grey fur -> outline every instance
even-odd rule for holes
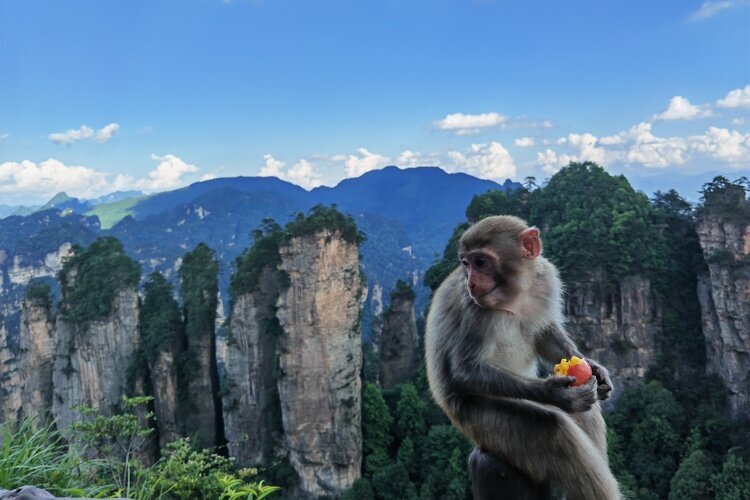
[[[561,283],[556,268],[541,255],[532,259],[523,259],[519,237],[529,226],[515,217],[499,216],[485,219],[471,227],[461,239],[461,254],[483,248],[498,257],[496,282],[510,293],[497,292],[503,301],[493,303],[492,308],[480,307],[468,292],[466,272],[460,265],[435,292],[427,320],[425,341],[428,379],[434,398],[456,427],[479,447],[521,469],[537,482],[550,481],[564,492],[568,500],[613,500],[621,498],[617,482],[609,468],[606,445],[606,428],[597,399],[605,399],[613,388],[606,369],[589,359],[595,375],[590,382],[578,387],[568,387],[573,379],[566,377],[538,378],[537,371],[538,362],[555,363],[563,357],[582,356],[563,328]]]

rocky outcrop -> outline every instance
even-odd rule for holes
[[[300,482],[296,496],[300,498],[339,495],[342,490],[350,487],[360,474],[362,456],[360,374],[362,359],[359,326],[361,284],[358,245],[344,240],[338,231],[323,230],[312,234],[292,238],[280,251],[282,261],[279,268],[288,275],[288,285],[279,298],[277,315],[284,333],[280,342],[279,362],[281,374],[278,384],[282,414],[283,429],[290,462],[299,476]]]
[[[17,420],[21,413],[22,402],[21,395],[22,387],[18,371],[17,354],[10,344],[7,330],[0,320],[0,422]]]
[[[111,314],[105,318],[80,324],[72,323],[58,315],[56,326],[57,343],[53,371],[53,413],[59,429],[66,430],[74,423],[81,420],[81,414],[70,407],[82,405],[101,409],[104,414],[110,414],[126,392],[127,370],[139,340],[138,319],[138,295],[135,288],[128,287],[119,291],[114,301]]]
[[[698,292],[702,317],[702,326],[706,342],[707,372],[718,374],[723,380],[729,391],[730,412],[736,417],[750,415],[750,219],[737,216],[743,205],[747,213],[748,207],[743,194],[738,201],[737,211],[723,215],[719,212],[708,209],[701,215],[696,229],[707,265],[707,272],[699,275]]]
[[[193,251],[185,255],[180,270],[182,298],[183,296],[186,345],[187,349],[183,355],[183,378],[184,395],[182,399],[181,412],[185,435],[192,437],[200,447],[213,447],[223,443],[223,429],[216,349],[215,325],[218,302],[218,264],[211,249],[201,242]]]
[[[177,350],[168,349],[159,351],[149,365],[150,380],[154,399],[154,411],[156,419],[159,439],[159,448],[163,450],[168,443],[175,441],[181,437],[181,432],[179,419],[178,398]]]
[[[384,388],[390,388],[406,380],[413,375],[419,364],[421,357],[414,308],[415,295],[411,288],[403,282],[398,282],[396,291],[391,295],[391,301],[388,309],[385,313],[380,341],[380,356],[382,371],[381,381]],[[398,289],[399,284],[406,289],[402,291]]]
[[[642,381],[649,367],[655,359],[657,340],[662,331],[662,316],[661,307],[652,292],[650,280],[642,276],[631,276],[614,285],[607,285],[601,276],[593,276],[590,280],[568,284],[565,305],[568,330],[584,353],[607,367],[616,387],[615,398],[624,388],[631,387]]]
[[[272,462],[270,455],[280,442],[281,416],[278,398],[276,357],[279,334],[276,316],[276,303],[279,293],[275,271],[266,266],[261,273],[255,292],[243,294],[236,298],[233,305],[225,358],[225,384],[223,401],[225,434],[228,444],[229,453],[239,466],[249,466]]]
[[[53,319],[51,315],[49,299],[34,297],[27,297],[24,301],[21,314],[21,324],[19,344],[18,371],[21,385],[22,417],[29,417],[46,414],[51,410],[53,398],[52,373],[55,354],[55,336]]]

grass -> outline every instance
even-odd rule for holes
[[[95,206],[84,215],[97,216],[100,221],[101,229],[109,229],[125,217],[133,213],[130,209],[139,202],[149,197],[147,196],[140,196],[126,199],[110,203],[105,203]]]

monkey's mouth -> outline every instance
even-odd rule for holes
[[[469,294],[472,299],[477,305],[481,307],[485,307],[489,305],[485,299],[489,299],[491,295],[495,294],[497,299],[501,299],[502,293],[499,289],[501,285],[497,285],[487,292],[481,295],[474,296],[470,291]]]

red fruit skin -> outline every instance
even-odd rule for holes
[[[579,386],[584,384],[589,381],[592,375],[592,370],[589,364],[584,360],[580,364],[569,367],[567,376],[575,377],[576,381],[570,385],[575,386]]]

